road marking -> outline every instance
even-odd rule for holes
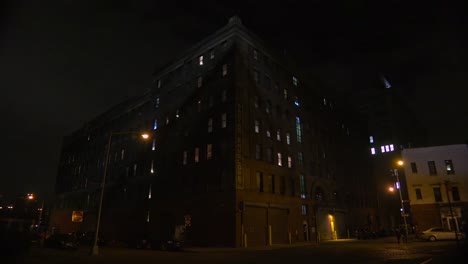
[[[429,259],[420,263],[421,264],[425,264],[433,260],[432,259],[432,258]]]

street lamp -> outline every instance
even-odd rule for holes
[[[100,197],[98,211],[96,226],[95,234],[91,255],[99,255],[98,237],[100,225],[101,216],[105,184],[106,178],[108,165],[109,161],[112,138],[113,135],[130,134],[140,134],[143,139],[147,139],[150,137],[149,134],[145,133],[135,132],[112,132],[112,130],[109,134],[107,146],[107,151],[105,160],[104,171],[102,179]]]
[[[404,202],[402,195],[401,188],[401,183],[399,177],[398,168],[394,169],[394,171],[396,178],[396,188],[398,189],[399,193],[400,200],[401,204],[401,214],[403,218],[404,224],[406,240],[408,238],[408,234],[407,219],[406,220],[407,215],[405,211]],[[405,163],[401,160],[400,160],[396,163],[400,166],[401,166]]]

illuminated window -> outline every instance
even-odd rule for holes
[[[155,108],[158,109],[159,107],[160,102],[160,98],[158,96],[155,100]]]
[[[194,162],[195,161],[197,164],[199,161],[199,148],[195,148]]]
[[[371,148],[371,154],[374,155],[376,154],[376,152],[375,148]]]
[[[225,113],[223,113],[221,117],[221,126],[222,128],[226,128],[227,126],[227,114]]]
[[[175,114],[176,118],[178,118],[180,117],[180,112],[178,108],[176,111],[176,116]]]
[[[277,141],[281,141],[281,131],[279,128],[277,131],[277,138],[276,136],[277,140]]]
[[[370,143],[374,143],[374,138],[375,137],[371,136],[369,138]]]
[[[149,184],[148,197],[148,199],[151,199],[152,195],[152,186],[153,185]]]
[[[153,138],[152,143],[152,151],[154,151],[156,147],[156,140],[157,139]]]
[[[277,162],[278,166],[282,166],[282,154],[278,152],[277,155]]]
[[[222,76],[227,76],[228,72],[228,69],[227,64],[224,64],[222,68]]]
[[[137,171],[137,164],[134,164],[133,171],[133,175],[135,178]]]
[[[208,133],[211,133],[213,129],[213,122],[212,118],[209,118],[208,121]]]
[[[452,161],[453,160],[445,160],[445,166],[447,175],[454,174],[455,174],[454,167]]]
[[[260,130],[259,125],[260,127],[259,122],[258,120],[255,120],[255,124],[254,129],[255,129],[255,133],[259,133]]]
[[[394,146],[395,145],[391,144],[388,146],[390,147],[390,151],[394,151]]]
[[[200,66],[203,65],[203,56],[199,56],[199,64]]]
[[[287,89],[283,89],[283,93],[284,99],[288,99],[288,93]]]
[[[200,112],[201,112],[202,100],[198,100],[197,105],[197,111]]]
[[[327,105],[327,101],[326,98],[323,98],[323,105]]]
[[[292,166],[292,160],[291,156],[288,156],[287,161],[288,159],[288,168],[291,168]]]
[[[168,124],[170,120],[169,116],[166,116],[166,124]]]
[[[292,78],[293,82],[293,83],[296,87],[298,84],[298,79],[297,78],[293,76]]]
[[[301,122],[299,117],[296,117],[296,130],[297,138],[297,142],[300,143],[302,142],[302,135]]]
[[[203,79],[200,75],[200,77],[198,77],[198,82],[197,83],[199,89],[202,85]]]
[[[301,198],[304,199],[306,198],[306,186],[304,174],[303,176],[301,173],[300,178],[300,186]]]
[[[185,151],[183,153],[183,165],[186,165],[187,163],[188,153],[189,152]]]
[[[207,160],[210,160],[212,157],[212,144],[207,144]]]
[[[271,136],[271,134],[270,129],[267,129],[266,131],[266,135],[269,139]]]
[[[153,125],[153,129],[156,130],[158,127],[158,119],[156,118],[155,117]]]
[[[150,211],[147,211],[146,223],[147,221],[149,224],[150,220]]]
[[[150,173],[153,174],[154,172],[154,160],[152,160],[151,163]]]
[[[387,152],[385,150],[385,146],[381,146],[381,152],[383,153]]]
[[[389,145],[385,145],[385,148],[386,152],[390,152],[390,150]]]
[[[294,98],[294,104],[297,106],[301,105],[299,103],[298,97],[296,95]]]
[[[290,134],[288,131],[286,134],[286,142],[289,146],[291,142],[290,141]]]

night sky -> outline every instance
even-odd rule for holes
[[[53,192],[62,138],[112,106],[132,96],[144,93],[151,86],[153,69],[166,63],[192,45],[224,26],[232,15],[237,14],[245,26],[271,45],[297,58],[300,65],[309,69],[326,84],[337,84],[344,89],[355,89],[368,71],[373,74],[377,71],[385,75],[392,85],[406,95],[420,121],[428,129],[430,145],[455,144],[465,143],[468,138],[468,108],[467,25],[463,16],[463,5],[443,4],[436,6],[420,1],[359,1],[309,1],[308,7],[298,1],[286,1],[282,4],[263,2],[259,4],[225,1],[151,1],[88,1],[82,0],[2,1],[0,8],[0,73],[2,125],[1,133],[2,143],[0,194],[10,197],[27,192],[34,192],[50,198]]]

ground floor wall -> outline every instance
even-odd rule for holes
[[[432,227],[443,227],[449,230],[464,230],[466,233],[466,226],[468,210],[468,203],[456,203],[450,206],[447,204],[432,203],[434,204],[415,204],[411,205],[411,215],[413,222],[416,231],[422,231]]]

